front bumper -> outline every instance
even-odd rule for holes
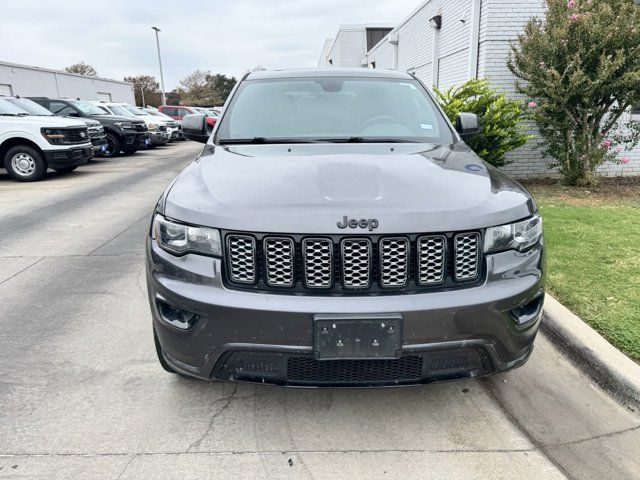
[[[87,163],[93,156],[93,150],[91,144],[87,143],[88,144],[78,145],[64,149],[60,149],[43,151],[48,168],[54,168],[52,169],[78,166]]]
[[[102,154],[107,150],[108,144],[106,140],[106,136],[102,135],[104,136],[98,137],[96,137],[91,139],[92,145],[92,150],[94,155],[98,155]]]
[[[541,243],[526,253],[511,251],[485,256],[487,277],[481,286],[455,290],[403,295],[365,296],[322,296],[270,294],[232,290],[223,285],[221,260],[197,255],[173,256],[161,249],[149,237],[147,247],[147,282],[154,326],[164,358],[176,371],[203,379],[218,379],[273,383],[296,386],[383,386],[426,383],[438,380],[471,377],[501,372],[523,365],[530,355],[541,317],[544,281],[544,251]],[[401,354],[395,360],[314,360],[313,325],[317,314],[374,316],[382,313],[402,316],[403,328]],[[198,319],[187,331],[177,328],[165,321],[160,311],[162,304],[198,314]],[[519,325],[513,320],[513,309],[536,301],[539,308],[527,323]]]
[[[150,142],[150,136],[149,132],[133,132],[125,131],[124,136],[124,149],[130,150],[139,149],[144,149]]]
[[[165,145],[168,141],[168,136],[166,132],[154,131],[155,132],[150,132],[150,143],[152,146]]]

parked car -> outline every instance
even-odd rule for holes
[[[99,121],[89,118],[78,118],[87,125],[89,137],[93,146],[93,155],[100,155],[106,152],[107,148],[106,134],[103,127]],[[54,114],[40,105],[27,98],[13,97],[2,97],[6,100],[22,109],[31,115],[36,116],[52,116]]]
[[[167,129],[170,135],[170,141],[181,140],[185,140],[184,136],[182,135],[181,122],[174,120],[170,117],[164,114],[157,109],[148,107],[144,107],[144,111],[153,116],[158,117],[162,120],[167,124]]]
[[[229,380],[297,386],[397,386],[494,374],[522,366],[529,358],[540,322],[544,298],[545,261],[541,220],[534,200],[521,185],[477,156],[462,140],[480,132],[475,114],[461,113],[454,128],[429,91],[413,74],[394,71],[335,68],[252,72],[236,86],[211,136],[203,114],[188,115],[182,120],[185,137],[206,143],[197,160],[183,170],[157,202],[147,240],[147,284],[159,363],[170,372],[210,380]]]
[[[169,140],[169,135],[167,131],[167,126],[164,122],[160,121],[145,113],[138,111],[136,108],[124,103],[120,103],[97,101],[90,102],[105,112],[106,114],[113,115],[127,116],[144,121],[149,131],[150,137],[150,142],[149,147],[152,148],[167,144]]]
[[[28,97],[56,115],[81,119],[89,118],[99,121],[105,129],[107,148],[103,155],[110,157],[118,156],[122,152],[129,154],[141,149],[145,149],[150,142],[149,131],[144,121],[135,119],[128,116],[120,116],[106,115],[104,111],[86,101],[70,99],[54,99],[43,97]]]
[[[175,120],[181,121],[185,116],[191,114],[202,113],[197,110],[197,107],[183,106],[177,106],[163,105],[158,107],[159,111],[169,116]],[[206,122],[210,129],[214,128],[216,121],[216,117],[212,115],[206,115]]]
[[[88,161],[92,154],[92,148],[86,124],[79,120],[74,120],[52,116],[34,116],[5,99],[0,97],[0,157],[3,166],[13,179],[24,182],[41,180],[45,175],[48,168],[64,173],[70,172]]]

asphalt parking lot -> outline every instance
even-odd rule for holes
[[[153,345],[144,278],[144,239],[152,208],[167,184],[202,146],[186,142],[111,160],[97,160],[69,175],[52,174],[44,182],[20,184],[0,175],[0,478],[101,479],[303,478],[308,479],[398,478],[501,479],[526,478],[640,478],[640,416],[615,402],[584,376],[543,335],[538,338],[532,359],[522,368],[500,377],[437,384],[414,388],[370,390],[319,390],[202,382],[169,375],[158,366]]]

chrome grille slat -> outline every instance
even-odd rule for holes
[[[455,279],[459,281],[466,281],[475,279],[478,275],[479,271],[479,250],[480,238],[478,233],[466,233],[455,235]]]
[[[234,235],[227,235],[227,242],[229,265],[229,274],[232,281],[239,283],[250,284],[255,283],[256,279],[256,248],[255,239],[248,235]]]
[[[276,237],[269,237],[264,240],[264,249],[266,272],[266,281],[269,285],[274,286],[291,287],[294,283],[294,241],[288,238]]]
[[[370,286],[371,262],[371,241],[368,239],[358,239],[353,238],[349,239],[343,239],[341,243],[342,269],[342,279],[344,287],[349,289],[360,288],[366,288]]]
[[[404,286],[408,283],[409,263],[409,242],[407,238],[401,237],[399,238],[385,238],[380,241],[380,247],[379,251],[380,261],[380,268],[379,272],[380,278],[380,285],[384,287],[399,287]]]
[[[307,288],[330,288],[333,283],[334,268],[333,265],[333,244],[332,240],[323,238],[308,238],[303,240],[302,245],[304,276],[304,281]]]
[[[418,268],[417,275],[417,282],[421,285],[432,285],[441,283],[445,280],[446,260],[446,237],[440,235],[435,236],[425,236],[418,238],[417,243]]]

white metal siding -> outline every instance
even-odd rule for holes
[[[462,82],[467,79],[471,21],[471,0],[458,0],[453,2],[445,0],[428,0],[408,18],[390,33],[398,35],[398,70],[413,72],[423,81],[429,85],[434,84],[432,77],[434,31],[429,24],[429,19],[439,14],[442,15],[442,27],[440,31],[440,47],[437,61],[441,63],[438,82],[443,81],[445,87],[457,82]],[[375,62],[376,68],[393,68],[393,47],[385,39],[372,49],[367,56],[369,63]]]
[[[98,100],[98,92],[109,93],[113,101],[135,104],[133,86],[129,83],[95,77],[87,77],[58,71],[5,63],[0,63],[0,84],[9,85],[14,95],[29,96],[62,97],[79,98],[89,100]]]

